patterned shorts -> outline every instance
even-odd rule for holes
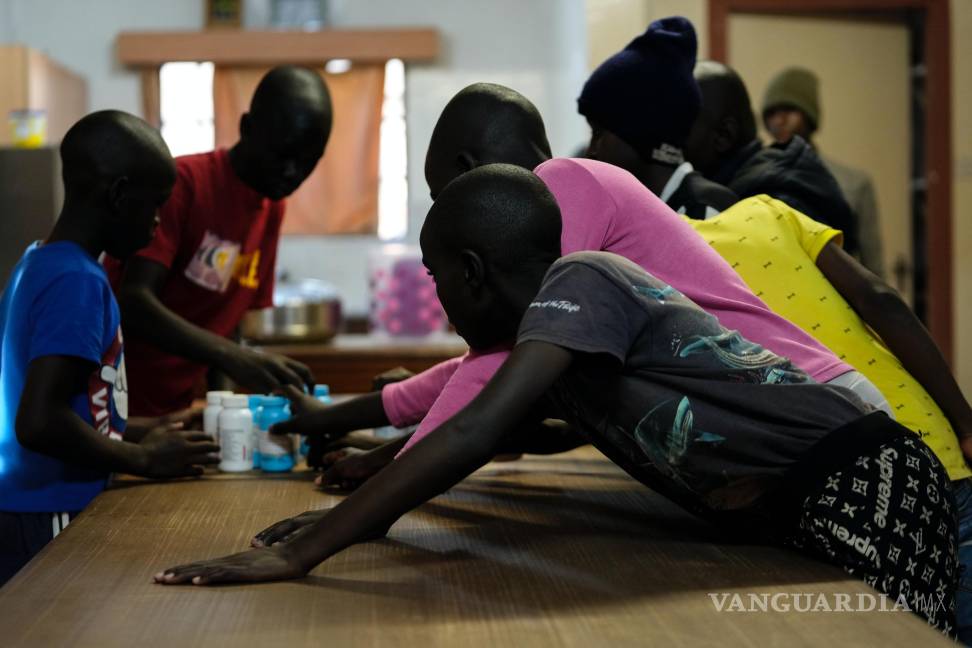
[[[838,566],[898,602],[903,599],[910,609],[944,633],[955,636],[955,594],[958,576],[955,506],[948,477],[944,469],[924,443],[912,436],[892,440],[828,476],[804,501],[797,529],[785,543]]]

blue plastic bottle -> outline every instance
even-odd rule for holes
[[[277,396],[269,396],[263,398],[259,427],[260,433],[260,467],[265,472],[286,472],[292,470],[295,465],[293,455],[293,442],[289,436],[273,435],[269,433],[269,429],[276,423],[284,421],[290,417],[287,406],[288,402],[285,398]]]
[[[332,401],[328,384],[318,384],[314,386],[313,397],[325,404],[331,404]]]
[[[313,389],[313,397],[320,402],[326,405],[332,404],[332,399],[330,395],[329,384],[316,384]],[[306,458],[309,452],[309,446],[306,436],[301,436],[298,452],[300,458]]]
[[[248,398],[248,406],[252,414],[253,426],[253,469],[260,469],[259,434],[260,419],[262,415],[262,407],[264,396],[260,395],[250,395]]]

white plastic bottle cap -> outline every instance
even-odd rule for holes
[[[233,395],[233,392],[229,391],[209,391],[206,395],[206,400],[208,405],[222,405],[222,399],[227,396]]]
[[[224,396],[222,400],[222,404],[224,408],[248,408],[249,399],[247,395],[230,395],[228,396]]]

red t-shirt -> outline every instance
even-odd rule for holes
[[[246,311],[272,305],[275,260],[285,202],[267,199],[241,181],[233,170],[226,149],[211,152],[177,158],[177,179],[171,196],[160,211],[160,223],[153,241],[136,255],[165,265],[170,269],[159,296],[165,306],[184,319],[220,336],[228,336],[235,330]],[[129,411],[135,416],[158,416],[190,405],[194,386],[209,368],[162,351],[153,345],[150,337],[130,335],[126,331],[126,357],[129,385]],[[115,259],[106,259],[104,264],[113,286],[118,289],[125,267]]]

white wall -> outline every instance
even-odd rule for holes
[[[334,27],[436,26],[440,31],[444,51],[434,64],[408,66],[406,107],[409,144],[409,242],[417,242],[419,229],[431,202],[423,175],[425,149],[437,116],[448,99],[463,86],[476,81],[490,81],[512,86],[532,99],[545,117],[554,154],[568,154],[587,137],[586,127],[575,111],[575,98],[586,76],[587,54],[583,0],[411,0],[332,0],[330,14]],[[91,109],[116,108],[139,114],[141,110],[138,74],[118,66],[114,54],[114,38],[122,30],[200,29],[203,23],[204,0],[0,0],[0,41],[18,42],[40,49],[88,79]],[[334,282],[343,295],[347,312],[362,313],[367,309],[366,256],[377,243],[369,237],[287,237],[281,244],[278,266],[296,276],[315,276]],[[268,13],[266,0],[248,0],[246,20],[254,28]]]
[[[972,4],[966,0],[953,0],[951,4],[952,74],[952,121],[954,190],[953,199],[953,293],[955,353],[953,367],[966,396],[972,399],[972,293],[972,257],[968,254],[972,246],[972,193],[972,124],[968,118],[972,113],[972,44],[966,36],[972,27]]]
[[[588,68],[592,70],[599,66],[603,61],[617,52],[635,37],[643,33],[650,22],[667,17],[679,15],[691,21],[696,30],[699,46],[698,59],[706,58],[708,54],[708,0],[585,0],[588,44]]]
[[[143,0],[0,0],[0,42],[24,44],[42,51],[63,65],[85,77],[88,83],[90,110],[113,108],[141,115],[141,101],[138,75],[118,64],[115,55],[115,38],[120,31],[133,30],[200,29],[203,23],[203,0],[166,0],[162,3]]]

